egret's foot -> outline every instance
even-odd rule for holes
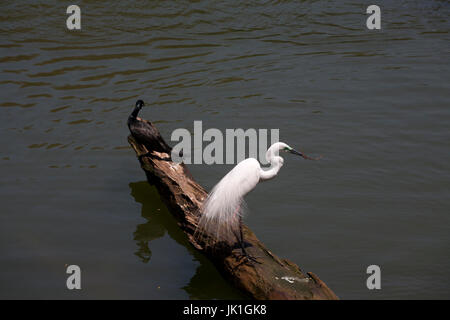
[[[255,257],[248,255],[244,255],[245,259],[248,259],[246,260],[252,263],[262,264],[263,263],[259,261],[258,258],[259,257]]]
[[[241,249],[242,251],[242,258],[247,260],[248,262],[259,263],[257,264],[262,264],[262,262],[258,261],[258,258],[260,257],[255,257],[251,255],[242,247]]]

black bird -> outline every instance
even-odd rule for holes
[[[137,118],[139,112],[145,104],[142,100],[138,100],[136,104],[134,109],[130,115],[127,122],[130,132],[137,142],[143,144],[149,152],[149,154],[145,154],[141,156],[149,155],[153,151],[162,152],[167,153],[170,157],[172,148],[168,146],[161,136],[158,130],[152,125],[150,121],[145,121]]]

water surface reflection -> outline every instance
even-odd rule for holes
[[[185,247],[199,265],[194,275],[186,286],[183,287],[191,299],[239,299],[244,298],[242,294],[226,282],[214,267],[211,262],[193,248],[182,231],[178,226],[176,221],[171,215],[167,208],[161,200],[155,187],[149,185],[146,181],[129,183],[131,194],[135,201],[142,204],[141,216],[147,220],[147,222],[137,225],[133,235],[138,248],[135,254],[143,263],[151,263],[152,253],[152,247],[159,245],[155,240],[162,238],[167,234],[169,235],[168,241],[174,240],[179,244]],[[180,265],[180,271],[184,266]]]

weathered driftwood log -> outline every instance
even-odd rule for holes
[[[339,299],[316,275],[310,272],[304,274],[296,264],[285,259],[280,259],[265,247],[248,227],[244,225],[243,230],[246,250],[251,256],[256,258],[258,262],[253,262],[243,257],[241,248],[231,242],[223,242],[219,247],[211,248],[206,245],[210,242],[206,233],[199,238],[195,233],[198,221],[199,209],[207,193],[199,184],[195,182],[185,165],[176,163],[169,160],[170,155],[146,149],[144,145],[139,143],[130,135],[128,140],[136,153],[149,182],[157,188],[163,201],[178,221],[179,226],[185,233],[193,246],[204,253],[227,279],[251,298],[264,299]],[[148,121],[137,118],[141,121]]]

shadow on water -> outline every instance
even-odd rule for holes
[[[185,235],[178,226],[175,219],[161,200],[156,188],[149,185],[146,181],[142,181],[129,184],[133,198],[142,205],[141,215],[147,222],[137,225],[136,230],[133,235],[138,248],[135,254],[143,263],[148,263],[152,260],[151,241],[162,238],[166,233],[175,241],[187,249],[189,253],[199,264],[194,275],[183,289],[186,291],[191,299],[239,299],[246,298],[239,291],[226,282],[210,261],[200,253],[194,249],[187,239]]]

